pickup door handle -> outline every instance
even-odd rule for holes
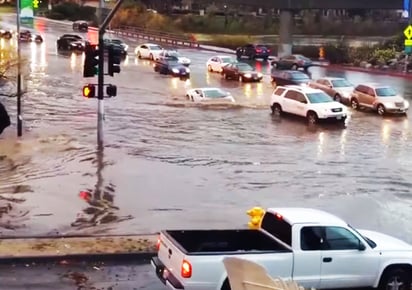
[[[324,259],[323,257],[323,262],[327,263],[332,261],[332,258],[330,257],[325,257]]]

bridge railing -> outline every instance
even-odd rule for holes
[[[189,36],[187,36],[180,34],[169,33],[161,31],[148,29],[140,27],[124,26],[119,27],[111,29],[112,33],[123,37],[127,37],[136,39],[140,39],[168,44],[170,45],[177,46],[195,48],[199,48],[200,44],[194,39]]]

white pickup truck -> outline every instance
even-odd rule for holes
[[[203,290],[231,290],[222,259],[227,256],[233,256],[251,260],[264,266],[270,276],[293,280],[306,288],[312,287],[317,289],[338,288],[372,287],[381,289],[410,290],[412,275],[412,245],[381,233],[363,230],[356,230],[341,219],[331,214],[319,210],[304,208],[269,208],[263,214],[257,229],[211,230],[167,230],[161,232],[158,242],[158,256],[151,261],[160,280],[172,289]]]

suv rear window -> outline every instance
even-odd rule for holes
[[[261,224],[261,228],[268,232],[270,234],[283,242],[288,245],[291,246],[292,234],[292,229],[291,225],[282,218],[282,216],[275,215],[271,213],[267,212],[264,216]]]
[[[285,90],[284,88],[276,88],[274,92],[275,95],[280,96],[282,95]]]

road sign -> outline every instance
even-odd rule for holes
[[[411,54],[412,52],[412,46],[405,46],[405,53],[407,54]]]
[[[404,30],[404,34],[406,38],[405,41],[405,46],[412,46],[412,25],[410,25]]]

